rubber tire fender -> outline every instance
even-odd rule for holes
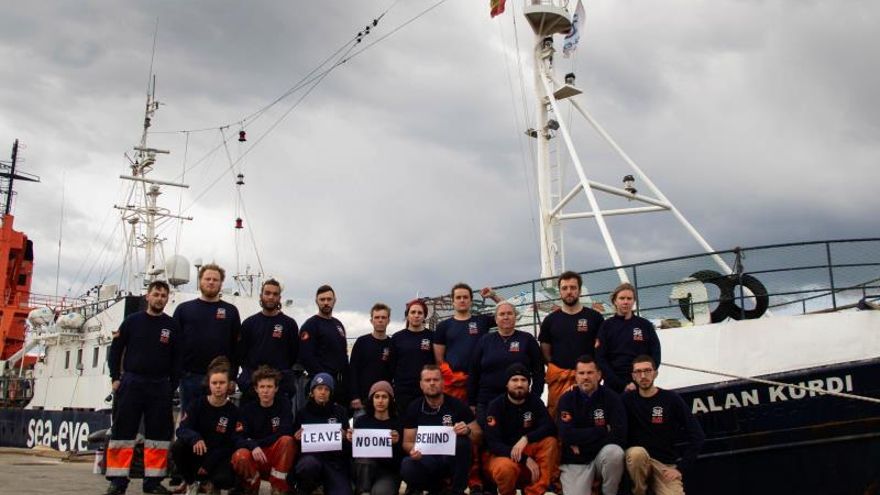
[[[744,273],[741,277],[741,284],[744,289],[748,289],[752,293],[755,300],[755,308],[743,311],[737,303],[735,297],[731,301],[732,308],[729,316],[733,319],[737,320],[746,319],[756,319],[762,316],[767,310],[769,306],[769,297],[768,292],[764,284],[755,277]],[[732,275],[730,278],[733,288],[740,284],[736,276]],[[743,296],[750,299],[753,296]]]
[[[734,282],[727,276],[712,270],[699,270],[689,276],[705,284],[711,284],[717,286],[720,294],[717,307],[710,312],[710,319],[711,323],[717,323],[722,321],[731,316],[735,306],[733,302],[734,296]],[[687,300],[683,299],[679,301],[679,306],[682,313],[686,318],[690,316],[690,305]]]

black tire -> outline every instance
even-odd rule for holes
[[[734,296],[734,283],[729,277],[712,270],[701,270],[689,276],[705,284],[711,284],[717,286],[720,294],[718,304],[710,313],[710,322],[715,323],[720,322],[731,316],[735,306],[733,302]],[[692,321],[691,309],[691,305],[688,300],[681,299],[679,303],[680,310],[685,317]]]
[[[754,276],[743,274],[741,278],[741,282],[744,289],[750,290],[753,296],[743,296],[750,299],[754,296],[755,306],[752,310],[743,310],[737,303],[735,297],[731,302],[732,309],[729,315],[732,319],[738,320],[745,319],[756,319],[762,316],[767,310],[769,306],[769,296],[766,287]],[[739,284],[736,276],[730,276],[733,283],[732,288],[735,288]]]

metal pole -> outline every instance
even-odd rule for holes
[[[8,185],[6,193],[6,202],[4,215],[9,215],[11,211],[11,206],[13,195],[13,185],[15,174],[19,144],[19,140],[15,138],[12,150],[11,161],[11,165]]]

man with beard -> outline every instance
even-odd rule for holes
[[[560,396],[571,388],[575,381],[575,364],[578,357],[585,354],[593,355],[596,337],[603,318],[598,311],[583,306],[580,301],[582,278],[577,272],[567,271],[558,276],[558,287],[561,304],[560,308],[547,315],[541,324],[538,338],[547,365],[546,380],[548,391],[548,410],[553,418],[556,413],[556,406]]]
[[[618,395],[613,391],[600,384],[602,374],[592,356],[583,354],[578,360],[576,366],[576,388],[564,394],[558,402],[559,416],[557,420],[562,447],[561,456],[561,480],[563,491],[567,493],[576,493],[592,486],[597,474],[601,477],[602,483],[601,493],[605,495],[617,494],[623,471],[624,452],[622,447],[625,443],[627,433],[626,412]]]
[[[542,401],[528,392],[532,373],[523,365],[517,362],[508,368],[507,393],[489,403],[487,410],[486,442],[490,456],[486,471],[498,488],[499,495],[514,495],[519,484],[523,489],[523,495],[543,495],[548,489],[550,477],[558,462],[558,455],[555,426]]]
[[[624,394],[623,401],[628,417],[629,447],[626,451],[626,468],[632,481],[634,495],[645,495],[649,486],[656,495],[684,495],[682,472],[694,462],[705,439],[702,429],[689,408],[677,393],[655,387],[654,382],[658,374],[653,358],[647,355],[640,355],[633,360],[632,375],[638,391]],[[683,440],[687,440],[680,457],[676,445]]]
[[[295,393],[292,367],[296,362],[299,348],[298,325],[294,319],[284,314],[281,309],[281,297],[282,289],[280,283],[274,279],[269,279],[262,284],[260,296],[261,311],[245,319],[241,328],[241,339],[238,345],[239,361],[242,369],[237,381],[242,393],[242,404],[256,399],[255,390],[251,383],[251,377],[254,371],[264,365],[279,371],[282,377],[277,392],[290,401]]]
[[[356,340],[351,350],[350,369],[355,371],[352,375],[352,407],[356,410],[362,410],[369,400],[369,392],[374,384],[380,381],[385,381],[390,383],[393,379],[393,369],[391,341],[386,332],[390,317],[390,309],[385,303],[375,303],[371,309],[370,314],[370,320],[373,330],[370,334],[363,335]]]
[[[128,477],[137,434],[142,417],[144,424],[144,493],[165,494],[170,493],[161,483],[167,468],[167,455],[174,428],[171,399],[179,374],[180,331],[176,322],[163,312],[169,296],[169,285],[162,281],[154,281],[147,287],[147,309],[127,317],[114,334],[108,361],[114,394],[114,417],[107,453],[107,478],[112,482],[106,493],[110,495],[124,494],[129,483]]]
[[[321,285],[316,292],[316,304],[318,308],[318,313],[306,320],[300,330],[299,336],[300,344],[300,361],[310,376],[314,377],[319,373],[326,373],[333,377],[335,384],[333,395],[334,402],[347,408],[353,405],[348,387],[349,377],[349,369],[346,334],[343,324],[332,315],[336,300],[335,292],[330,285]]]
[[[404,433],[402,448],[408,455],[401,463],[401,476],[409,489],[416,493],[426,490],[436,492],[443,485],[443,480],[451,477],[451,495],[460,495],[465,492],[471,461],[471,444],[479,441],[482,433],[474,418],[473,414],[465,404],[451,396],[444,394],[442,374],[437,365],[426,365],[420,373],[420,387],[424,395],[411,403],[403,419]],[[455,456],[425,455],[415,449],[416,432],[419,426],[443,426],[452,427],[456,437]]]
[[[240,317],[237,307],[220,299],[222,284],[225,278],[225,270],[216,264],[210,263],[200,267],[198,276],[200,297],[180,304],[176,309],[173,316],[182,330],[183,338],[183,367],[180,385],[180,395],[181,409],[186,410],[193,401],[206,394],[205,383],[205,371],[213,360],[222,355],[230,361],[230,370],[233,374],[238,370],[236,347],[240,333]],[[230,388],[234,390],[234,384],[230,382]]]

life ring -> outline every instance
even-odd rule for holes
[[[733,302],[734,294],[733,290],[734,286],[730,278],[715,271],[709,270],[701,270],[690,275],[690,277],[699,281],[704,284],[712,284],[719,288],[719,298],[717,307],[710,312],[710,321],[713,323],[721,322],[731,315],[735,307]],[[690,319],[691,315],[690,302],[686,299],[680,299],[678,304],[683,315]]]
[[[769,306],[769,296],[766,287],[755,277],[744,273],[739,280],[736,275],[731,275],[732,289],[741,284],[745,292],[746,288],[752,295],[744,295],[744,298],[754,299],[755,303],[755,307],[750,310],[743,310],[737,303],[735,297],[731,302],[731,309],[729,315],[732,319],[738,320],[743,319],[756,319],[762,316],[767,310]]]

